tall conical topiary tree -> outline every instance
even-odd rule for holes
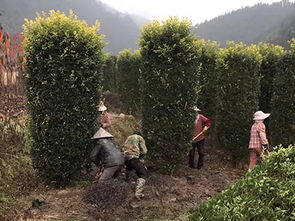
[[[196,99],[195,87],[196,89],[196,73],[199,55],[196,40],[190,33],[191,23],[185,20],[180,21],[176,18],[171,18],[161,24],[156,21],[144,26],[140,40],[140,49],[143,61],[143,70],[142,77],[143,87],[142,126],[149,150],[148,155],[154,166],[168,172],[172,172],[177,169],[187,155],[192,137],[194,118],[192,107],[195,103]]]
[[[30,116],[28,132],[29,144],[32,150],[33,165],[37,169],[41,178],[48,182],[52,182],[59,186],[68,184],[77,177],[84,168],[89,166],[89,153],[92,147],[90,139],[96,129],[97,106],[100,98],[100,87],[101,69],[104,56],[102,50],[104,43],[102,37],[98,34],[98,24],[89,28],[86,23],[78,20],[72,12],[67,16],[60,12],[50,11],[49,15],[37,16],[36,20],[26,21],[24,26],[25,44],[24,42],[25,51],[26,89],[28,101],[28,108]]]

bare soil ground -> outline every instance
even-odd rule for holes
[[[84,220],[120,221],[129,220],[187,220],[189,212],[202,202],[214,196],[239,179],[246,171],[234,168],[224,159],[224,155],[211,147],[207,147],[207,157],[205,161],[205,166],[201,169],[191,169],[184,165],[182,169],[175,176],[164,175],[154,172],[148,180],[144,190],[145,196],[142,200],[138,201],[133,197],[134,183],[128,184],[122,178],[104,186],[97,186],[89,182],[82,187],[72,187],[64,189],[43,191],[35,191],[28,196],[21,199],[25,205],[22,220],[69,220],[67,221]],[[32,207],[32,200],[39,199],[46,203],[38,208]],[[102,194],[101,190],[110,194]]]
[[[152,171],[144,190],[145,197],[139,201],[133,197],[135,183],[128,184],[124,181],[123,176],[117,181],[103,185],[93,184],[91,180],[87,180],[80,183],[73,187],[69,187],[64,189],[49,189],[39,185],[38,189],[22,195],[14,196],[15,206],[16,207],[7,212],[11,214],[9,220],[19,220],[42,221],[46,220],[79,221],[121,221],[156,220],[160,221],[173,220],[182,221],[187,220],[189,212],[193,210],[196,206],[214,196],[232,184],[243,175],[246,171],[242,169],[233,168],[224,153],[219,151],[211,145],[207,145],[205,163],[204,167],[200,170],[187,167],[186,162],[177,173],[172,176],[159,174],[158,172]],[[25,115],[25,101],[23,98],[7,99],[0,99],[0,114],[13,117],[17,117],[20,115]],[[124,140],[126,135],[121,134],[121,129],[117,126],[118,131],[113,132],[117,136],[122,135],[122,140]],[[33,204],[37,200],[41,200],[40,204]],[[134,129],[133,123],[129,130]]]

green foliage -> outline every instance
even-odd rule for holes
[[[184,20],[180,21],[176,18],[171,18],[161,24],[156,21],[145,26],[143,29],[140,41],[141,52],[143,61],[143,71],[142,75],[143,91],[142,123],[143,131],[149,150],[148,156],[155,166],[167,172],[172,172],[177,169],[187,155],[193,130],[194,114],[192,107],[195,103],[196,99],[196,95],[195,91],[196,85],[196,73],[199,55],[196,40],[190,33],[190,23]]]
[[[140,100],[140,77],[141,57],[139,51],[136,51],[133,55],[130,50],[124,50],[119,53],[118,58],[117,64],[118,70],[118,90],[124,113],[134,114],[139,112],[141,108]]]
[[[252,120],[253,113],[258,110],[258,102],[260,90],[259,77],[259,69],[261,61],[261,57],[256,46],[247,47],[242,44],[229,44],[228,49],[221,50],[220,54],[219,67],[220,71],[218,91],[218,109],[216,124],[216,132],[220,145],[231,151],[234,162],[237,163],[247,154],[247,150],[249,139],[249,132],[253,121]]]
[[[103,87],[103,91],[115,92],[117,89],[117,70],[116,65],[117,61],[117,57],[113,55],[108,55],[106,59],[105,63],[103,67],[103,78],[102,83]]]
[[[242,179],[228,189],[223,192],[216,197],[200,205],[190,217],[189,221],[232,221],[241,220],[239,221],[260,220],[279,220],[290,221],[295,219],[295,146],[291,146],[287,149],[282,148],[266,157],[263,163],[248,174]]]
[[[49,16],[38,16],[35,20],[29,21],[24,25],[25,43],[25,55],[26,61],[25,65],[27,82],[26,89],[28,101],[28,109],[30,114],[29,125],[28,143],[32,151],[34,167],[38,169],[40,177],[59,186],[68,184],[79,175],[82,169],[90,166],[89,153],[92,147],[90,138],[96,130],[97,106],[100,99],[101,70],[104,56],[102,50],[104,43],[101,36],[97,35],[98,25],[89,28],[86,23],[78,20],[71,11],[69,16],[55,11],[50,11]]]
[[[202,48],[201,56],[200,61],[201,64],[198,79],[198,95],[197,106],[203,111],[201,112],[214,122],[215,120],[216,112],[217,96],[216,98],[217,90],[217,86],[218,72],[217,68],[218,52],[218,46],[216,42],[205,42],[203,39],[198,42],[200,48]]]
[[[274,85],[272,101],[272,114],[270,120],[270,125],[272,133],[271,135],[272,139],[272,144],[275,145],[281,144],[288,145],[295,142],[294,134],[295,132],[295,38],[291,42],[291,50],[286,53],[282,58],[279,64],[279,70],[274,80]]]
[[[261,80],[260,85],[261,83],[261,93],[259,101],[259,109],[265,112],[271,112],[271,101],[273,86],[273,81],[274,77],[278,70],[278,63],[281,58],[283,55],[284,51],[282,47],[263,43],[258,46],[259,47],[259,51],[262,56],[262,61],[260,69]]]

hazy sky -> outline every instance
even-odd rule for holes
[[[177,16],[180,18],[186,18],[192,21],[194,24],[209,20],[215,17],[231,11],[236,10],[242,7],[252,6],[258,3],[266,3],[270,4],[274,2],[278,2],[281,0],[101,0],[101,1],[118,10],[122,12],[126,12],[139,15],[149,19],[165,20],[170,16]]]

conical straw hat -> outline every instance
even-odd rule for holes
[[[102,128],[100,128],[94,135],[91,139],[95,139],[106,138],[113,138],[113,135],[112,135],[108,132]]]
[[[99,105],[99,111],[103,111],[107,110],[107,108],[104,104],[102,100]]]

